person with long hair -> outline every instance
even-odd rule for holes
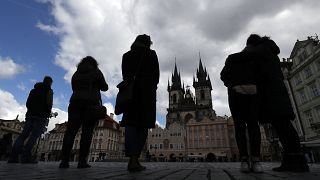
[[[149,128],[154,128],[156,120],[156,95],[157,85],[159,82],[159,65],[157,55],[155,51],[150,49],[152,42],[149,36],[144,34],[137,36],[131,47],[131,50],[125,53],[122,59],[122,72],[123,80],[134,78],[133,102],[128,110],[124,112],[120,125],[125,127],[125,155],[130,158],[128,164],[128,171],[132,172],[145,170],[147,167],[141,165],[138,160],[147,137]]]
[[[99,119],[95,119],[91,107],[102,104],[100,91],[107,91],[108,87],[103,74],[98,67],[97,61],[91,56],[87,56],[81,60],[77,67],[77,71],[73,75],[71,80],[72,90],[73,91],[68,109],[68,117],[67,128],[65,132],[63,140],[62,155],[62,159],[59,168],[68,168],[69,166],[70,151],[71,151],[74,141],[76,134],[81,126],[80,152],[79,157],[78,168],[87,168],[92,167],[87,163],[87,159],[95,125],[98,120]]]

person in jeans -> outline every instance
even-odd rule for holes
[[[229,55],[221,72],[221,78],[228,90],[228,98],[230,110],[234,120],[235,134],[241,160],[240,171],[243,172],[247,172],[251,171],[259,173],[264,172],[260,163],[260,151],[261,137],[258,117],[258,107],[257,84],[258,81],[256,69],[257,65],[257,57],[253,50],[254,46],[261,42],[261,37],[252,33],[247,40],[246,47],[241,52]],[[248,131],[249,139],[247,139],[246,131]],[[249,140],[249,151],[247,146]]]
[[[98,120],[94,118],[93,113],[90,108],[95,105],[101,104],[101,96],[100,91],[107,91],[108,87],[103,74],[98,67],[97,61],[91,56],[87,56],[81,60],[77,67],[77,71],[73,75],[71,80],[72,90],[73,91],[68,109],[68,117],[67,128],[65,132],[63,140],[62,153],[62,159],[59,168],[69,168],[70,153],[73,146],[75,137],[81,126],[81,131],[80,150],[79,159],[77,168],[90,168],[91,166],[87,163],[87,159],[95,125]]]
[[[156,95],[157,85],[159,82],[159,65],[157,56],[155,51],[150,49],[152,42],[149,36],[144,34],[137,36],[131,47],[131,50],[124,54],[122,60],[122,72],[123,80],[132,79],[135,75],[135,81],[133,93],[133,102],[128,110],[124,112],[120,125],[125,128],[125,155],[130,158],[128,164],[128,171],[132,172],[145,170],[147,167],[142,166],[138,160],[147,137],[149,128],[155,128],[156,116]]]
[[[37,161],[32,158],[31,154],[33,147],[37,141],[38,138],[46,131],[46,127],[48,124],[48,120],[51,114],[52,105],[53,99],[53,92],[51,86],[53,81],[51,77],[45,75],[43,82],[39,82],[34,85],[34,89],[30,91],[26,104],[27,109],[25,121],[22,132],[16,140],[13,146],[12,151],[8,159],[8,163],[18,163],[19,161],[18,155],[22,153],[21,159],[21,163],[37,163]],[[26,138],[29,140],[25,143]]]

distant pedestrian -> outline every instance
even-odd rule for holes
[[[63,140],[62,153],[62,159],[59,168],[69,168],[70,153],[73,146],[75,137],[81,126],[80,152],[79,157],[78,168],[87,168],[91,167],[87,162],[87,157],[89,152],[90,146],[92,139],[94,127],[98,120],[94,117],[94,113],[92,111],[92,106],[102,105],[100,91],[107,91],[108,87],[103,74],[98,67],[97,61],[91,56],[87,56],[81,60],[77,67],[77,71],[73,75],[71,81],[72,91],[73,91],[68,109],[68,117],[67,128],[65,132]]]
[[[32,157],[31,151],[37,140],[46,130],[46,126],[48,125],[49,118],[51,114],[53,98],[53,92],[51,86],[53,81],[50,76],[44,76],[43,82],[39,82],[34,85],[34,89],[30,91],[26,104],[27,110],[25,121],[22,132],[16,140],[13,146],[12,151],[9,157],[8,163],[18,163],[19,161],[18,155],[22,153],[21,159],[21,163],[36,163],[38,162],[34,159]],[[25,144],[25,139],[27,141]]]
[[[254,53],[253,49],[256,44],[260,43],[261,37],[257,35],[253,34],[248,37],[246,47],[241,52],[229,55],[221,72],[221,78],[228,90],[228,98],[230,110],[234,120],[236,141],[238,146],[241,161],[240,168],[240,172],[249,172],[251,171],[259,173],[264,172],[260,163],[260,150],[261,138],[260,129],[258,121],[258,107],[257,84],[258,83],[257,74],[258,56]],[[247,148],[247,141],[249,141],[250,149],[250,155]],[[246,130],[248,130],[249,139],[247,139]]]
[[[261,56],[259,63],[259,74],[260,81],[257,87],[261,107],[260,108],[260,121],[264,123],[271,123],[278,135],[284,151],[283,152],[281,166],[273,169],[275,171],[280,171],[307,172],[309,169],[301,149],[300,139],[296,131],[291,122],[295,117],[288,93],[288,92],[284,83],[284,77],[281,70],[279,56],[280,50],[276,43],[268,37],[264,36],[261,43],[255,47],[255,52]]]
[[[123,113],[123,116],[120,125],[125,127],[125,155],[130,158],[128,164],[128,171],[132,172],[144,170],[146,167],[141,165],[138,160],[147,137],[149,128],[154,128],[156,119],[156,95],[157,85],[159,82],[159,65],[157,55],[155,51],[150,49],[152,42],[149,36],[144,34],[137,36],[131,47],[131,50],[124,54],[122,60],[122,71],[123,81],[132,78],[136,74],[133,95],[133,102],[129,110]]]

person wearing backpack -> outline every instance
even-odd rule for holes
[[[239,150],[241,163],[240,167],[240,171],[246,173],[252,171],[258,173],[264,172],[259,160],[260,158],[260,150],[261,138],[260,129],[258,121],[258,107],[257,84],[258,80],[257,71],[258,54],[253,51],[254,46],[260,43],[261,37],[255,34],[251,34],[247,39],[246,46],[241,52],[229,55],[226,60],[225,65],[220,74],[225,86],[228,88],[228,95],[229,107],[234,120],[235,132],[236,140]],[[250,147],[250,158],[248,152],[247,143],[249,141]],[[249,139],[247,140],[246,130],[248,130]]]
[[[37,163],[37,161],[32,158],[31,154],[33,147],[40,136],[46,131],[46,127],[48,124],[48,120],[51,114],[53,98],[53,92],[51,88],[53,81],[50,76],[44,76],[43,82],[39,82],[35,84],[33,89],[30,92],[26,104],[27,109],[25,121],[22,133],[19,136],[16,140],[14,144],[7,163],[19,163],[19,154],[22,154],[21,159],[21,163]],[[25,143],[26,138],[29,140]]]

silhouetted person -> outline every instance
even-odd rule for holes
[[[95,125],[98,119],[93,118],[91,108],[92,106],[101,104],[101,96],[100,91],[107,91],[108,87],[103,74],[98,67],[97,61],[91,56],[86,56],[88,57],[83,58],[77,66],[77,71],[73,75],[71,80],[72,90],[73,91],[68,109],[68,117],[67,128],[65,132],[63,140],[62,153],[62,160],[58,168],[68,168],[69,166],[70,152],[73,146],[75,137],[80,127],[82,131],[81,135],[78,168],[87,168],[92,167],[87,163],[87,159]]]
[[[261,55],[259,72],[261,81],[258,86],[259,97],[261,106],[260,121],[263,122],[271,123],[275,129],[279,137],[279,139],[283,147],[283,154],[281,166],[273,169],[275,171],[284,171],[305,172],[310,170],[304,158],[301,148],[299,136],[295,129],[291,123],[291,120],[294,120],[295,116],[284,81],[284,77],[280,65],[280,61],[278,57],[280,50],[276,43],[268,37],[262,37],[262,43],[256,47],[256,52]]]
[[[16,140],[13,146],[12,151],[9,157],[8,163],[18,163],[19,161],[18,154],[22,153],[21,159],[21,163],[37,163],[37,161],[31,157],[31,151],[37,140],[46,130],[51,112],[53,99],[53,92],[51,86],[53,81],[51,77],[45,75],[43,82],[39,82],[34,85],[34,89],[30,91],[26,104],[27,109],[25,121],[22,133],[19,136]],[[25,144],[25,141],[28,137],[28,140]]]
[[[1,160],[3,156],[5,160],[7,157],[8,159],[9,154],[10,154],[12,147],[12,133],[8,133],[4,135],[2,139],[0,139],[0,160]]]
[[[122,60],[122,71],[123,81],[133,77],[137,70],[134,87],[133,100],[134,101],[128,111],[123,113],[123,116],[120,125],[125,127],[125,155],[130,158],[128,165],[128,171],[132,172],[135,171],[141,171],[145,169],[145,167],[141,165],[138,159],[140,155],[148,134],[148,128],[154,128],[156,119],[156,95],[157,85],[159,82],[159,65],[157,56],[155,51],[150,49],[152,42],[149,35],[138,35],[131,46],[131,50],[124,54]]]
[[[258,107],[257,84],[258,81],[257,76],[257,68],[258,57],[253,50],[254,46],[261,42],[261,37],[253,34],[248,37],[246,47],[241,52],[229,55],[221,72],[221,78],[228,90],[228,97],[230,110],[234,120],[235,134],[241,160],[240,171],[244,172],[248,172],[251,170],[254,172],[263,172],[260,162],[260,152],[261,136],[258,121]],[[247,146],[247,141],[249,141],[251,158],[249,156]],[[247,140],[246,129],[248,130],[249,140]]]

